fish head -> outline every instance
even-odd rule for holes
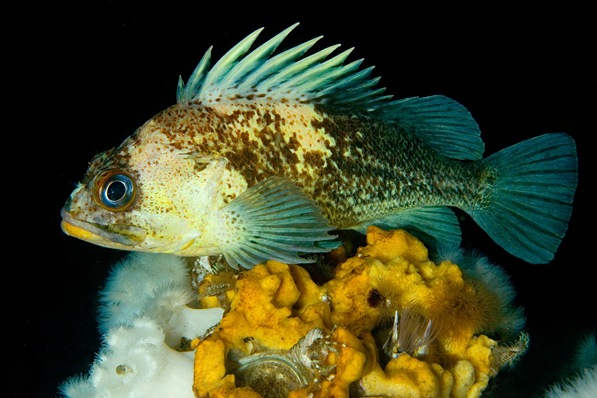
[[[136,251],[173,253],[183,255],[210,255],[210,242],[200,242],[216,205],[227,160],[209,153],[198,152],[193,147],[174,142],[171,128],[160,122],[160,118],[156,116],[130,136],[117,148],[100,153],[93,158],[84,177],[71,194],[61,212],[62,220],[61,227],[66,234],[104,247]],[[192,246],[200,247],[199,251],[188,249]]]

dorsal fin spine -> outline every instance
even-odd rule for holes
[[[285,82],[289,79],[304,71],[312,65],[324,59],[340,45],[331,46],[324,49],[282,69],[279,73],[273,75],[258,85],[258,90],[265,91],[273,87],[279,87],[281,82]]]
[[[211,53],[213,46],[210,46],[191,75],[185,88],[181,77],[179,80],[179,86],[182,90],[177,90],[177,103],[187,103],[193,100],[194,95],[201,86],[207,74],[207,69],[209,68],[211,57]],[[178,95],[180,91],[181,95]]]
[[[361,59],[343,67],[347,69],[343,73],[344,77],[329,85],[324,89],[319,91],[319,96],[324,96],[330,93],[337,92],[346,87],[356,86],[354,88],[359,88],[359,82],[363,81],[367,81],[371,73],[374,68],[374,66],[365,69],[355,73],[349,73],[358,68],[364,59]]]
[[[244,78],[260,64],[261,64],[275,51],[278,46],[284,39],[299,23],[296,23],[274,37],[253,51],[236,64],[225,77],[219,85],[220,88],[225,89],[239,82]]]
[[[331,83],[335,81],[341,82],[342,81],[341,77],[346,75],[357,69],[362,61],[363,60],[359,60],[352,63],[348,65],[340,67],[336,67],[324,74],[323,74],[316,78],[310,79],[309,81],[302,84],[301,88],[307,91],[317,91],[317,96],[322,96],[322,90],[318,90],[319,87],[327,87],[328,83]]]
[[[255,86],[274,74],[283,69],[296,59],[300,57],[314,45],[319,40],[324,36],[320,36],[309,41],[288,50],[271,58],[249,75],[247,77],[239,86],[238,90],[242,92],[250,87]]]
[[[223,56],[213,67],[207,75],[203,84],[202,91],[206,88],[211,89],[215,88],[221,82],[216,79],[225,79],[225,75],[235,66],[239,58],[244,56],[263,29],[262,27],[252,33],[236,45]]]
[[[306,69],[299,74],[285,82],[280,87],[281,92],[295,87],[299,87],[308,82],[312,85],[313,80],[325,75],[331,69],[341,65],[353,49],[351,48],[327,61]]]

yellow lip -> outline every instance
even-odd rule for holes
[[[63,219],[61,222],[61,227],[64,233],[68,235],[82,240],[96,245],[108,248],[124,250],[138,250],[133,247],[116,242],[112,241],[85,229],[74,225],[68,222]]]
[[[147,232],[142,228],[131,225],[121,224],[116,224],[108,226],[98,225],[79,220],[71,216],[66,208],[62,208],[60,213],[62,218],[61,227],[66,234],[94,244],[110,248],[129,250],[139,250],[138,245],[144,242]]]
[[[103,241],[104,239],[99,236],[79,227],[73,225],[69,223],[62,219],[61,224],[61,228],[63,232],[70,236],[77,238],[94,243],[97,241]]]

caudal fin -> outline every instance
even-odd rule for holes
[[[530,263],[536,264],[547,263],[552,259],[567,229],[572,210],[572,203],[577,183],[577,173],[578,165],[575,141],[568,135],[563,133],[556,133],[539,136],[509,147],[483,160],[486,164],[497,171],[497,182],[488,207],[481,209],[465,209],[471,216],[488,234],[492,239],[510,253]]]

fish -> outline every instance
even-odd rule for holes
[[[371,77],[373,66],[361,69],[362,59],[345,63],[353,48],[331,57],[339,44],[306,55],[321,36],[275,54],[277,47],[298,24],[294,24],[249,52],[263,28],[248,35],[211,66],[210,46],[186,83],[179,77],[175,104],[156,114],[116,147],[96,155],[61,210],[61,228],[66,234],[103,247],[134,251],[171,253],[182,256],[223,256],[233,268],[247,268],[268,260],[300,264],[314,261],[303,254],[327,252],[341,244],[332,231],[350,229],[363,232],[370,226],[404,229],[440,247],[460,243],[461,231],[453,207],[464,210],[500,247],[527,262],[537,264],[551,261],[568,228],[577,181],[578,163],[574,139],[565,133],[553,133],[531,138],[484,158],[480,128],[464,105],[442,95],[396,99],[377,86],[380,77]]]

